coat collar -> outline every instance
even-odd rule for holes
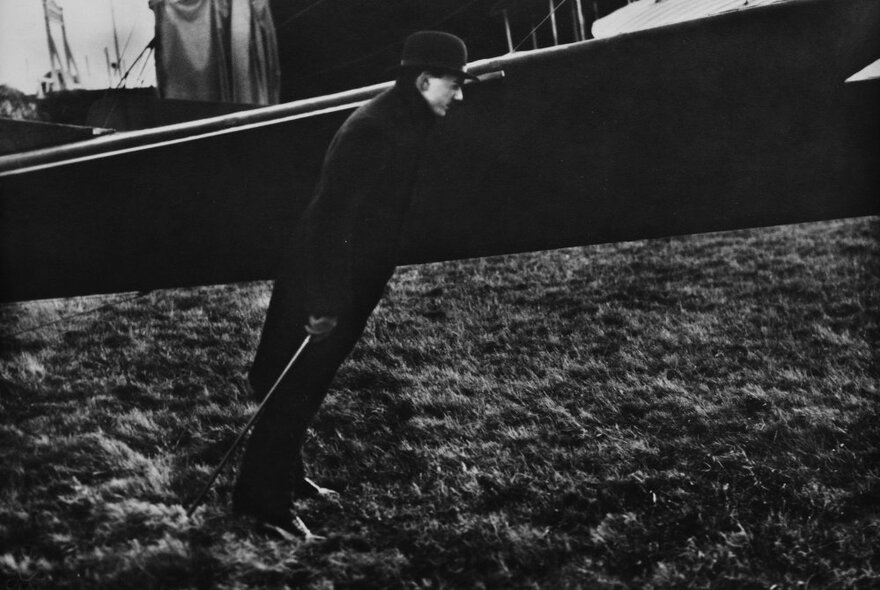
[[[418,90],[414,85],[396,83],[391,89],[391,93],[397,97],[405,106],[409,115],[416,121],[431,124],[435,123],[438,118],[431,109],[427,102]]]

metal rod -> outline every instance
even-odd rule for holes
[[[218,476],[229,460],[232,454],[236,449],[252,425],[261,414],[265,406],[283,379],[297,360],[311,339],[311,335],[307,335],[301,344],[275,382],[272,386],[259,406],[237,437],[224,456],[221,461],[199,493],[192,501],[187,508],[186,515],[191,516],[198,507]]]

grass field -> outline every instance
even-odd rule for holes
[[[402,268],[314,423],[307,450],[314,479],[341,492],[340,498],[299,503],[300,516],[322,539],[307,541],[266,538],[228,511],[234,466],[223,473],[204,507],[188,520],[181,505],[197,491],[254,409],[244,391],[244,377],[261,325],[271,286],[263,283],[158,292],[37,331],[14,334],[116,297],[26,303],[2,307],[0,380],[0,587],[75,588],[880,588],[880,421],[878,417],[878,311],[880,307],[880,220],[871,218],[610,245]]]

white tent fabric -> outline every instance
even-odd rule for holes
[[[274,104],[279,101],[280,87],[280,69],[278,61],[276,37],[268,0],[150,0],[149,4],[155,13],[157,43],[156,66],[160,93],[164,98],[255,104]]]
[[[602,38],[696,19],[724,12],[742,9],[779,2],[784,0],[637,0],[596,21],[592,25],[591,32],[595,38]]]

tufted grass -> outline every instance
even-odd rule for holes
[[[300,515],[322,539],[306,542],[266,538],[227,510],[235,468],[224,471],[204,507],[188,520],[181,505],[197,491],[254,409],[245,392],[243,376],[258,338],[271,284],[256,283],[159,292],[51,327],[3,338],[0,361],[0,583],[11,588],[679,588],[870,588],[880,586],[880,434],[877,355],[880,264],[876,217],[609,245],[402,268],[314,423],[307,447],[313,478],[342,492],[338,499],[299,503]],[[118,298],[113,296],[15,304],[0,309],[0,327],[7,335]]]

